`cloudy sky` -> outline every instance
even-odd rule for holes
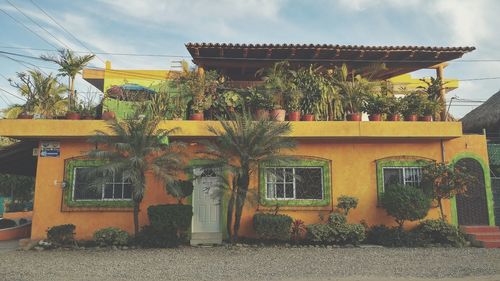
[[[48,54],[62,47],[84,52],[90,50],[99,55],[90,65],[103,68],[103,61],[112,60],[113,68],[134,69],[169,69],[179,60],[190,57],[183,44],[189,42],[266,43],[314,43],[382,45],[469,46],[475,46],[477,50],[450,64],[445,70],[445,76],[460,79],[460,88],[450,93],[448,98],[455,95],[463,100],[452,104],[451,112],[460,118],[478,104],[500,89],[500,23],[500,1],[494,0],[340,0],[336,1],[266,0],[83,0],[66,1],[46,0],[0,0],[0,51],[37,57],[42,54]],[[4,54],[0,56],[0,108],[22,101],[9,94],[16,94],[15,89],[10,86],[5,78],[15,78],[16,72],[39,66],[46,72],[56,72],[56,65],[26,57]],[[77,89],[82,92],[92,91],[89,84],[79,78]],[[434,71],[419,71],[415,76],[434,75]],[[169,56],[137,56],[159,54]],[[119,53],[136,55],[115,55]],[[59,25],[63,26],[68,32],[64,31]]]

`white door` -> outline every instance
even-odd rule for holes
[[[195,176],[193,195],[192,200],[193,210],[192,233],[217,233],[221,232],[220,227],[220,200],[216,195],[220,192],[217,192],[219,188],[218,186],[219,180],[216,169],[206,168],[195,168],[193,172]]]

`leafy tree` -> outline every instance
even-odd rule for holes
[[[66,87],[58,83],[56,79],[51,74],[46,76],[37,70],[30,70],[26,72],[22,72],[17,74],[19,82],[10,81],[11,85],[17,88],[22,96],[26,98],[25,104],[20,107],[24,110],[28,112],[41,114],[48,117],[51,117],[62,114],[67,106],[67,100],[63,97]],[[12,117],[12,111],[19,112],[19,107],[13,107],[8,110],[4,115]]]
[[[58,56],[48,55],[42,55],[41,58],[47,61],[53,62],[59,65],[60,67],[58,71],[60,72],[60,76],[67,77],[69,78],[70,90],[69,101],[69,105],[72,106],[75,99],[75,79],[76,75],[80,73],[87,64],[94,59],[95,55],[91,54],[89,55],[78,56],[72,51],[68,49],[62,49],[57,52],[59,52]]]
[[[139,120],[137,113],[135,118],[122,121],[112,120],[109,126],[112,132],[111,134],[100,132],[89,140],[92,142],[106,144],[89,152],[88,156],[93,159],[105,160],[105,164],[100,166],[90,175],[94,180],[95,184],[100,184],[107,178],[116,173],[122,173],[125,181],[131,183],[132,190],[134,225],[135,236],[139,231],[138,215],[140,204],[144,196],[147,187],[146,174],[151,172],[166,184],[174,182],[183,171],[185,163],[185,159],[183,151],[184,144],[177,142],[167,143],[163,140],[179,129],[177,128],[168,130],[158,129],[160,119],[147,115]]]
[[[344,216],[346,216],[347,217],[350,210],[356,208],[358,204],[358,198],[349,196],[341,195],[337,200],[338,202],[336,206],[338,209],[342,209],[343,211]]]
[[[0,196],[7,197],[11,197],[12,202],[16,201],[27,202],[32,200],[33,196],[34,186],[35,182],[33,177],[24,176],[7,174],[0,174]]]
[[[406,220],[413,221],[424,218],[427,214],[431,206],[431,200],[421,189],[410,186],[401,185],[397,184],[398,185],[392,185],[386,188],[382,198],[382,205],[389,215],[393,216],[400,228],[402,228]]]
[[[179,205],[182,205],[182,200],[187,197],[191,195],[193,192],[193,182],[189,180],[179,180],[166,185],[166,191],[171,195],[177,199]]]
[[[450,199],[457,195],[465,193],[468,187],[477,183],[477,179],[467,171],[466,167],[439,162],[435,162],[424,167],[422,172],[422,185],[424,188],[438,204],[440,211],[442,221],[446,220],[442,204],[442,199]]]
[[[233,242],[238,239],[238,233],[243,209],[250,186],[250,176],[257,170],[259,161],[266,161],[277,162],[282,161],[287,158],[279,154],[284,150],[293,149],[296,143],[286,137],[291,132],[291,128],[289,122],[275,122],[267,120],[252,121],[252,116],[245,110],[243,114],[231,113],[231,121],[224,121],[218,118],[222,126],[222,130],[209,126],[209,131],[215,135],[215,139],[204,143],[206,147],[201,153],[206,157],[212,159],[214,165],[221,166],[223,170],[227,171],[228,177],[230,195],[228,203],[227,218],[227,231]],[[234,226],[232,223],[234,215]],[[231,225],[233,228],[231,232]]]

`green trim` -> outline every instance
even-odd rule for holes
[[[75,200],[72,198],[74,186],[73,187],[74,171],[75,168],[86,167],[96,167],[101,165],[105,163],[105,161],[98,160],[84,159],[69,159],[65,161],[65,177],[66,187],[63,192],[63,198],[65,207],[72,208],[133,208],[133,200],[87,200],[83,201]]]
[[[290,161],[285,161],[285,163],[274,165],[269,162],[263,162],[259,163],[259,204],[266,207],[281,206],[295,206],[299,207],[322,206],[329,206],[331,203],[331,191],[332,187],[331,182],[331,166],[329,160],[319,159],[307,159],[309,158],[301,159],[295,158]],[[269,167],[318,167],[322,168],[323,178],[323,199],[319,200],[306,199],[304,200],[272,200],[266,198],[265,168]]]
[[[471,158],[479,162],[483,170],[485,184],[486,198],[489,220],[489,226],[495,226],[494,203],[493,199],[493,195],[491,185],[491,180],[488,166],[485,160],[478,155],[474,153],[470,152],[462,152],[454,156],[451,162],[454,166],[459,160],[466,158]],[[456,200],[455,196],[452,200],[452,222],[458,226],[458,218],[456,206]]]
[[[416,159],[394,159],[398,157],[388,158],[376,160],[376,164],[377,186],[377,198],[379,203],[384,191],[384,185],[383,168],[390,167],[423,167],[429,164],[430,160]]]
[[[221,200],[221,204],[222,204],[220,212],[220,225],[222,234],[224,239],[228,239],[229,236],[226,230],[227,228],[227,218],[228,200],[224,196]],[[189,167],[188,178],[192,180],[193,178],[193,168],[200,168],[212,165],[213,161],[206,159],[193,159],[189,161],[188,166]],[[187,199],[187,204],[192,205],[192,194]],[[223,177],[227,179],[228,177],[228,171],[224,170],[223,173]],[[188,231],[191,233],[191,230]]]

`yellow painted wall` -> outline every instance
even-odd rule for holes
[[[441,145],[439,140],[410,139],[388,140],[309,140],[301,139],[298,146],[292,154],[317,157],[329,159],[332,164],[332,205],[336,204],[336,198],[343,194],[360,198],[358,208],[352,211],[349,217],[349,222],[358,222],[363,219],[369,224],[394,224],[393,219],[387,215],[383,209],[377,206],[377,197],[375,160],[393,156],[415,156],[433,159],[441,161]],[[67,139],[61,141],[61,158],[38,158],[37,174],[32,233],[32,239],[41,239],[46,237],[46,230],[51,226],[68,223],[76,224],[76,234],[78,239],[90,239],[95,230],[105,227],[113,226],[132,232],[133,226],[132,212],[61,212],[62,190],[60,184],[63,180],[64,166],[64,159],[82,155],[92,147],[83,140],[79,141]],[[456,139],[444,141],[446,161],[450,161],[455,155],[461,152],[468,152],[477,154],[487,162],[486,139],[482,136],[464,136]],[[161,204],[175,202],[165,194],[165,190],[148,175],[149,184],[141,207],[140,218],[141,226],[148,223],[146,210],[149,205]],[[319,214],[328,214],[329,210],[318,210],[313,208],[287,207],[292,209],[281,211],[297,219],[303,219],[307,224],[319,222]],[[255,204],[247,204],[242,219],[241,236],[253,236],[252,216],[260,208]],[[438,218],[438,209],[433,209],[428,217]],[[450,204],[446,201],[445,210],[450,219]],[[198,147],[194,145],[189,148],[193,150]],[[252,183],[256,183],[256,176]]]
[[[111,68],[111,64],[112,63],[108,62],[104,71],[104,92],[106,92],[111,86],[116,85],[121,85],[129,83],[136,84],[147,87],[152,88],[166,80],[168,78],[170,71],[168,70],[120,70]]]

